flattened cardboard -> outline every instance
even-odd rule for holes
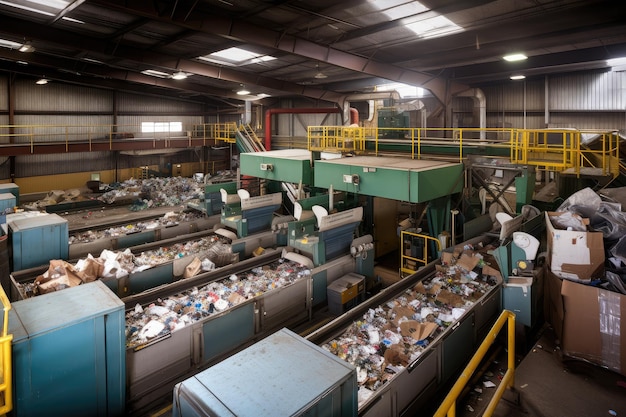
[[[471,271],[477,266],[481,259],[479,256],[475,256],[474,254],[468,255],[467,253],[463,253],[459,259],[457,261],[457,265],[463,268],[468,271]]]
[[[600,278],[604,273],[604,264],[605,258],[603,236],[602,232],[589,232],[555,229],[549,216],[557,216],[559,212],[545,212],[547,234],[548,252],[548,263],[552,272],[563,278],[588,282],[595,278]]]
[[[436,323],[428,322],[423,323],[413,320],[408,320],[410,321],[405,321],[400,324],[401,333],[404,337],[409,336],[418,341],[424,340],[430,336],[438,327]]]
[[[612,293],[606,290],[567,280],[562,280],[561,293],[563,298],[564,312],[562,347],[565,354],[574,357],[581,358],[608,368],[623,375],[626,375],[626,319],[602,320],[609,327],[602,333],[601,319],[603,319],[600,306],[600,297],[608,297],[616,302],[611,313],[621,315],[621,311],[626,311],[626,296],[618,293]],[[610,340],[611,346],[606,345]]]

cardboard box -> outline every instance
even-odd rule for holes
[[[561,345],[564,355],[585,360],[626,376],[626,320],[620,320],[621,312],[626,310],[626,295],[557,277],[555,274],[547,274],[546,288],[550,288],[550,302],[552,309],[548,314],[551,322],[557,330],[556,322],[561,309],[563,315],[561,335]],[[559,305],[559,298],[555,290],[560,287],[561,307]]]
[[[576,281],[588,282],[595,278],[601,278],[604,274],[605,251],[602,232],[575,231],[564,230],[555,228],[551,221],[550,216],[558,215],[558,212],[545,212],[548,252],[548,264],[552,272],[560,277]]]

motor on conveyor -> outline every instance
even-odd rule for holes
[[[365,258],[367,255],[367,251],[374,249],[373,239],[371,235],[366,235],[353,240],[351,244],[350,251],[351,255],[356,258],[360,256]]]

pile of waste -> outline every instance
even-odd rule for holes
[[[199,288],[195,287],[178,294],[159,299],[146,306],[137,305],[126,313],[126,329],[127,347],[136,347],[168,334],[212,315],[226,310],[271,290],[287,286],[298,280],[310,276],[310,270],[302,265],[282,258],[272,263],[240,274],[234,274],[227,278],[209,283]]]
[[[621,188],[605,189],[598,193],[589,188],[585,188],[573,194],[561,204],[555,213],[551,213],[550,219],[557,228],[570,231],[581,231],[602,232],[604,249],[606,255],[606,262],[603,279],[593,284],[611,291],[626,294],[626,212],[624,212],[623,203],[626,203],[626,186]]]
[[[212,235],[203,238],[162,247],[135,255],[128,249],[121,251],[103,250],[99,257],[95,258],[91,254],[73,264],[63,260],[51,260],[49,268],[32,282],[18,284],[19,290],[27,298],[91,282],[98,279],[113,278],[118,279],[133,273],[142,271],[176,259],[190,257],[192,264],[197,257],[201,267],[194,271],[194,275],[203,270],[209,270],[237,262],[240,255],[233,253],[229,239],[216,235]]]
[[[164,178],[136,179],[132,178],[120,184],[113,189],[105,193],[98,197],[100,201],[111,204],[120,200],[140,200],[137,206],[137,210],[154,207],[167,206],[175,206],[183,204],[191,200],[201,198],[204,194],[203,184],[191,178],[181,177],[166,177]]]
[[[486,294],[497,284],[497,278],[490,273],[498,273],[496,269],[492,269],[490,265],[492,259],[483,248],[474,249],[470,244],[463,248],[458,248],[437,271],[435,276],[425,281],[421,281],[398,297],[374,308],[369,309],[359,320],[354,322],[342,335],[322,345],[323,348],[356,367],[359,387],[359,405],[369,398],[401,369],[414,362],[437,336],[458,319],[477,301]]]
[[[69,237],[69,244],[82,243],[89,243],[100,239],[124,236],[133,233],[157,229],[157,228],[174,226],[184,222],[190,222],[204,217],[204,214],[196,211],[181,211],[177,212],[169,212],[159,218],[143,221],[110,227],[105,229],[95,230],[89,230],[72,234]]]

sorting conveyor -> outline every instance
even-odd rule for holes
[[[424,405],[438,390],[446,385],[457,373],[471,356],[501,310],[502,281],[494,278],[493,285],[478,299],[468,304],[464,311],[448,323],[438,323],[437,329],[421,343],[416,352],[409,356],[407,366],[395,366],[377,386],[366,388],[360,376],[359,403],[359,416],[409,416],[418,415]],[[440,262],[436,261],[427,265],[419,271],[388,288],[306,337],[310,341],[332,351],[335,343],[341,348],[341,338],[351,334],[351,327],[367,321],[364,317],[371,314],[379,308],[389,312],[394,306],[406,306],[407,300],[416,299],[418,303],[424,303],[424,299],[414,295],[419,285],[423,288],[428,288],[428,282],[434,278]],[[428,308],[437,308],[427,305]]]

